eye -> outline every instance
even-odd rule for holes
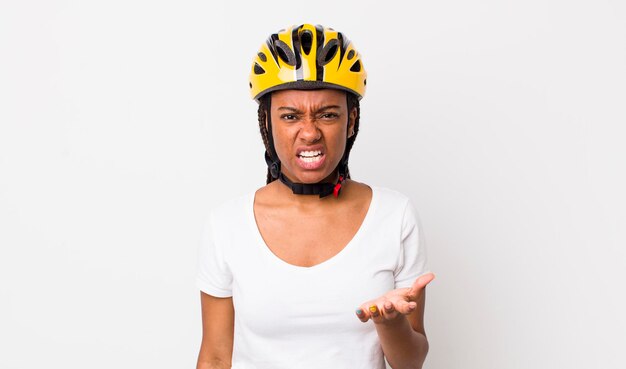
[[[284,114],[280,116],[282,120],[291,121],[297,120],[298,119],[297,115],[293,114]]]
[[[325,112],[320,115],[320,118],[322,119],[331,120],[336,119],[340,116],[336,113],[330,112]]]

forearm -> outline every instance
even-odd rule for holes
[[[395,320],[375,325],[384,354],[390,366],[394,369],[421,369],[426,357],[428,350],[428,342],[424,334],[414,331],[405,315],[401,315]]]
[[[221,341],[215,342],[208,340],[203,340],[198,357],[196,369],[230,369],[232,365],[231,359],[232,355],[232,349],[229,350],[229,345],[223,345]]]
[[[201,292],[203,332],[197,363],[196,369],[230,369],[232,365],[232,359],[234,332],[234,307],[232,302],[232,298],[218,298]]]
[[[231,368],[231,364],[230,362],[226,362],[218,359],[212,360],[203,360],[199,359],[197,363],[197,365],[196,369],[229,369]]]

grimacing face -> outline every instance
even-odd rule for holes
[[[348,113],[346,93],[335,89],[322,89],[318,90],[286,90],[273,92],[271,96],[271,110],[272,134],[276,152],[281,162],[281,172],[292,181],[298,183],[315,183],[328,181],[333,179],[335,169],[342,158],[346,145],[347,138],[352,134],[357,114],[356,107]]]

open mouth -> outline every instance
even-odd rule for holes
[[[312,163],[321,160],[322,156],[323,155],[321,150],[316,150],[314,151],[304,151],[300,152],[297,156],[303,161],[306,163]]]

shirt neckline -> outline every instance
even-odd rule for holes
[[[301,271],[308,271],[312,272],[318,270],[327,268],[344,258],[359,241],[365,231],[368,227],[371,219],[377,207],[379,194],[379,190],[374,186],[368,185],[372,191],[372,197],[366,213],[358,229],[351,239],[339,252],[328,259],[309,267],[295,265],[287,262],[274,254],[265,242],[257,225],[254,210],[254,203],[256,191],[253,191],[249,196],[246,202],[249,225],[251,226],[257,246],[259,246],[266,259],[270,262],[283,268]]]

